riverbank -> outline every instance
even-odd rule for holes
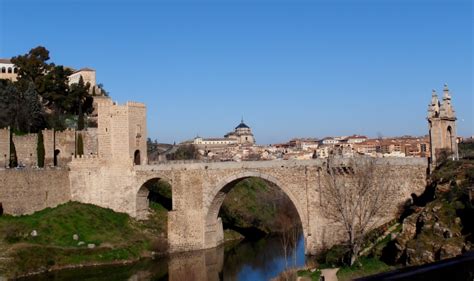
[[[167,226],[168,209],[163,206],[171,207],[171,187],[159,182],[149,187],[150,193],[149,215],[147,220],[137,221],[127,215],[93,205],[71,202],[52,208],[48,208],[30,215],[15,217],[7,215],[0,216],[0,277],[16,277],[64,269],[103,265],[130,264],[146,258],[168,255]],[[258,179],[250,178],[237,184],[227,197],[220,213],[225,224],[224,239],[226,243],[231,242],[226,248],[233,247],[240,241],[245,239],[254,241],[271,234],[274,229],[283,229],[278,224],[282,212],[287,216],[297,216],[295,210],[286,208],[289,201],[284,199],[284,195],[278,188],[270,186]],[[296,225],[299,220],[292,220]],[[290,224],[285,227],[294,226]]]
[[[6,216],[0,217],[0,276],[15,277],[36,273],[66,268],[131,263],[143,258],[167,254],[166,228],[166,210],[157,205],[153,206],[149,219],[143,222],[134,220],[127,215],[92,205],[70,202],[59,206],[53,209],[49,208],[31,215],[18,217]]]

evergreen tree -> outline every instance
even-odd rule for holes
[[[83,155],[84,153],[84,146],[83,141],[82,134],[80,134],[78,135],[77,144],[77,155]]]
[[[45,154],[44,139],[41,129],[38,133],[37,149],[38,167],[42,168],[43,166],[44,168]]]
[[[85,126],[84,115],[81,108],[79,109],[78,122],[77,129],[79,130],[83,130]]]
[[[0,80],[0,127],[6,127],[10,126],[14,131],[20,131],[21,124],[25,117],[23,115],[25,110],[24,105],[22,99],[22,95],[18,91],[14,84],[8,80]]]
[[[16,150],[13,140],[13,131],[11,128],[10,135],[10,159],[9,164],[10,168],[13,168],[18,166],[18,164]]]
[[[82,109],[82,114],[88,114],[92,112],[93,108],[93,97],[89,93],[90,83],[85,84],[83,79],[81,75],[78,83],[75,83],[70,86],[70,92],[68,96],[68,103],[70,106],[67,111],[72,114],[79,114]]]
[[[44,105],[56,113],[62,113],[67,112],[69,108],[73,106],[68,98],[69,94],[69,77],[72,73],[72,71],[63,67],[64,66],[59,65],[54,67],[45,75],[41,89],[43,100]]]
[[[24,95],[24,97],[27,109],[27,132],[36,132],[44,128],[45,124],[42,107],[39,101],[37,93],[35,89],[34,83],[30,82],[27,90]]]

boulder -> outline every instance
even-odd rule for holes
[[[38,236],[38,232],[35,230],[34,230],[29,234],[33,237],[37,237]]]
[[[78,234],[74,234],[73,236],[73,240],[77,241],[78,239],[79,241],[79,235]]]
[[[443,245],[440,250],[440,259],[443,259],[455,257],[461,254],[462,254],[463,245],[457,245],[450,243]]]
[[[90,249],[93,249],[97,246],[94,244],[89,244],[86,246]]]

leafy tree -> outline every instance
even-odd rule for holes
[[[67,127],[66,121],[74,115],[78,116],[78,129],[84,129],[84,116],[93,112],[93,98],[89,91],[90,85],[85,83],[81,76],[79,82],[69,86],[69,76],[73,73],[70,69],[59,65],[57,66],[49,62],[49,51],[41,46],[32,49],[26,54],[13,57],[12,61],[18,68],[18,80],[14,83],[4,80],[0,80],[0,127],[10,126],[16,132],[36,132],[44,128],[53,128],[60,131]],[[100,84],[101,94],[107,94]]]
[[[38,133],[37,149],[38,167],[44,167],[45,154],[44,139],[41,129]]]
[[[38,47],[31,49],[28,54],[16,56],[11,59],[11,62],[18,67],[18,78],[17,83],[20,91],[26,91],[30,82],[34,83],[37,90],[41,89],[44,82],[43,79],[46,73],[48,73],[54,65],[46,62],[50,59],[49,52],[45,47],[39,46]]]
[[[82,134],[80,134],[78,135],[77,144],[77,155],[83,155],[84,153],[84,147]]]
[[[69,94],[69,88],[68,81],[69,77],[73,72],[69,69],[65,68],[62,66],[55,66],[45,75],[39,92],[42,93],[43,101],[44,105],[56,112],[63,113],[73,106],[70,99],[68,98]]]

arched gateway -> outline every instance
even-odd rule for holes
[[[227,178],[218,183],[215,188],[211,191],[210,198],[214,198],[209,203],[204,206],[205,214],[206,212],[205,223],[205,248],[213,248],[224,242],[222,222],[218,216],[221,207],[224,201],[226,196],[239,181],[249,178],[259,178],[265,181],[267,184],[275,186],[282,190],[290,200],[297,211],[299,217],[294,219],[300,219],[303,230],[304,237],[307,237],[308,231],[307,233],[305,222],[307,220],[302,220],[305,216],[303,211],[300,206],[302,205],[293,195],[279,180],[272,176],[256,172],[242,172]]]

